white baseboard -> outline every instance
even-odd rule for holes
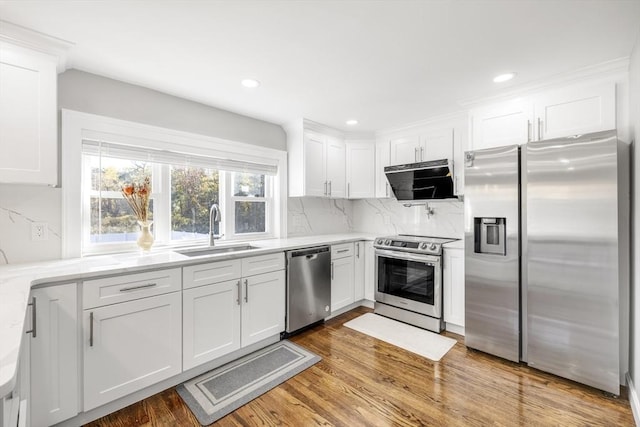
[[[450,323],[446,323],[445,329],[448,331],[464,336],[465,334],[465,330],[464,326],[461,326]]]
[[[628,390],[628,396],[630,404],[634,418],[636,426],[640,425],[640,402],[634,384],[628,372],[626,375]]]

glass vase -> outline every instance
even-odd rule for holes
[[[145,252],[150,251],[151,248],[154,242],[154,238],[152,233],[151,228],[153,221],[138,221],[140,228],[140,234],[137,240],[137,245]]]

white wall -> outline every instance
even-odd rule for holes
[[[630,137],[634,141],[632,152],[632,231],[631,254],[631,305],[630,310],[631,314],[630,341],[630,375],[635,389],[630,390],[630,398],[636,421],[640,420],[638,401],[632,398],[637,398],[640,384],[640,294],[638,286],[640,286],[640,162],[640,151],[638,147],[640,140],[640,33],[630,58],[629,81],[629,121]]]
[[[76,70],[69,70],[58,76],[58,107],[209,136],[282,150],[286,150],[286,135],[283,129],[277,125],[197,103],[148,89]],[[5,256],[9,263],[36,261],[61,258],[61,189],[47,187],[0,184],[0,254],[0,265],[5,263]],[[45,241],[31,242],[30,231],[32,222],[47,222],[49,239]]]
[[[60,74],[58,78],[58,105],[62,108],[100,115],[177,130],[257,145],[286,151],[286,134],[281,126],[205,105],[142,87],[72,69]]]

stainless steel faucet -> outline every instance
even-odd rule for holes
[[[211,205],[210,212],[209,221],[210,223],[209,230],[210,246],[214,246],[214,242],[216,238],[220,238],[221,235],[216,237],[214,234],[215,224],[217,221],[218,225],[221,220],[221,212],[218,204],[215,203]]]

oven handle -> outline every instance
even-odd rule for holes
[[[437,256],[416,254],[398,251],[387,250],[379,249],[375,249],[375,256],[382,256],[390,258],[400,259],[421,262],[437,264],[441,264],[441,257]]]

